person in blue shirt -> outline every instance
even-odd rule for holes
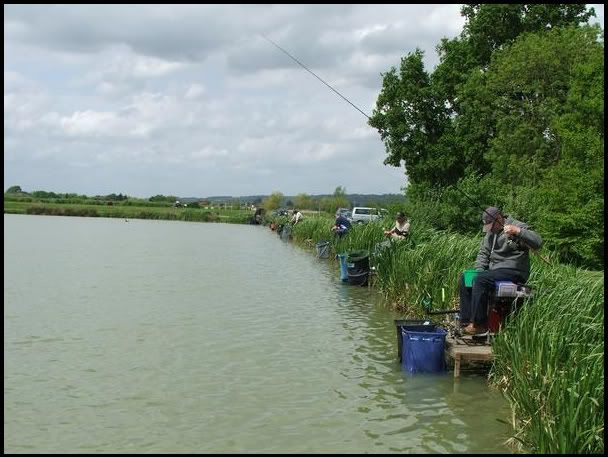
[[[346,217],[340,214],[336,218],[335,224],[332,228],[336,236],[341,237],[345,235],[351,227],[351,223]]]

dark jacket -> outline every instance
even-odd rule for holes
[[[351,224],[349,220],[345,217],[341,215],[336,218],[335,224],[338,228],[341,225],[348,229],[351,227]]]
[[[517,236],[511,236],[509,240],[502,230],[499,234],[488,232],[482,240],[480,248],[475,264],[476,270],[494,270],[504,268],[514,269],[519,271],[525,280],[529,279],[530,271],[529,248],[537,250],[542,246],[542,238],[535,232],[529,229],[527,224],[507,216],[504,225],[515,225],[521,228],[521,233]]]

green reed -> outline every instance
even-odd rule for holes
[[[493,345],[496,356],[492,379],[503,391],[511,403],[516,419],[514,425],[518,431],[514,438],[524,450],[539,453],[603,453],[604,404],[604,308],[603,275],[562,265],[541,267],[537,265],[535,297],[523,306],[516,316],[496,338]]]
[[[443,233],[424,226],[416,226],[407,240],[390,240],[382,234],[395,223],[391,220],[387,219],[361,224],[354,224],[348,234],[341,238],[336,238],[331,230],[334,219],[328,215],[304,219],[294,227],[292,234],[294,241],[312,246],[320,240],[330,240],[332,257],[336,254],[356,250],[367,250],[370,254],[370,261],[377,273],[375,284],[378,288],[397,308],[411,315],[422,315],[425,311],[422,304],[426,297],[431,298],[434,309],[443,309],[453,307],[455,299],[458,295],[458,278],[464,269],[471,267],[480,242],[461,235]]]

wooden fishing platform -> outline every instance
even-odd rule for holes
[[[446,336],[446,357],[450,358],[454,360],[454,378],[456,379],[460,377],[460,373],[461,363],[469,361],[490,362],[494,360],[494,355],[490,344],[484,344],[474,343],[471,337],[467,336],[454,338],[450,336]]]

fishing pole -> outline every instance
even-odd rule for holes
[[[362,114],[369,119],[372,119],[368,115],[338,91],[311,70],[288,52],[276,43],[264,35],[262,33],[261,36],[271,43],[310,73],[342,98]]]
[[[461,193],[472,203],[479,208],[486,214],[490,217],[493,222],[497,222],[501,227],[504,231],[505,224],[499,221],[495,216],[491,214],[485,209],[470,197],[462,190],[456,185],[452,186]],[[524,245],[535,254],[536,254],[545,262],[550,265],[552,264],[536,250],[531,248],[525,241],[521,240],[519,241]]]
[[[486,214],[494,221],[499,223],[504,230],[504,224],[503,224],[497,220],[496,220],[495,216],[491,214],[485,209],[470,197],[455,184],[453,187],[460,192],[472,203],[480,209]]]

